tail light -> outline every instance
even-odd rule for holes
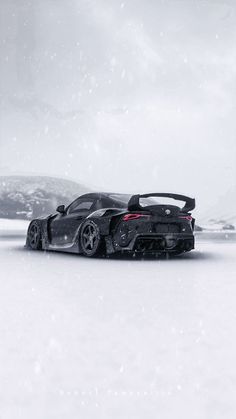
[[[183,219],[184,219],[188,221],[192,221],[193,217],[192,219],[192,216],[188,215],[184,216],[181,216],[178,218]]]
[[[149,215],[136,213],[131,213],[124,215],[124,216],[122,220],[125,221],[135,220],[140,218],[149,217]]]

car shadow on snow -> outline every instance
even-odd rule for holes
[[[71,258],[78,258],[83,260],[92,261],[92,260],[108,262],[117,261],[117,260],[122,261],[157,261],[169,262],[170,263],[174,261],[176,262],[201,261],[207,261],[216,259],[219,259],[219,255],[216,256],[214,253],[206,251],[204,252],[196,250],[186,253],[179,255],[159,255],[131,253],[117,254],[106,256],[101,256],[90,258],[88,258],[85,256],[67,252],[47,250],[48,251],[34,251],[30,250],[25,247],[21,246],[16,246],[15,249],[31,253],[36,256],[45,255],[50,255],[50,257],[57,257],[70,259]]]
[[[179,255],[174,255],[168,254],[162,255],[140,254],[118,254],[110,256],[106,259],[115,260],[120,260],[153,261],[163,261],[167,262],[178,261],[202,261],[206,260],[215,259],[216,256],[212,253],[209,252],[193,251],[192,252],[186,253]]]

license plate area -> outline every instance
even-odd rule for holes
[[[172,223],[155,223],[153,227],[153,232],[161,234],[175,234],[180,232],[180,227],[178,224]]]

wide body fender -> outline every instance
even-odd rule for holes
[[[89,219],[93,221],[98,225],[100,232],[101,236],[107,236],[111,234],[112,226],[113,228],[113,223],[117,220],[119,220],[122,215],[127,213],[127,210],[119,210],[111,208],[107,208],[100,210],[96,211],[87,217],[87,219]]]

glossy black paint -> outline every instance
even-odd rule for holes
[[[99,231],[100,239],[104,242],[106,254],[111,254],[117,252],[132,252],[153,253],[157,254],[162,253],[173,253],[177,254],[189,251],[194,248],[194,224],[195,220],[190,218],[190,214],[186,209],[193,208],[196,202],[192,199],[181,195],[165,194],[157,194],[137,195],[133,196],[108,193],[90,193],[81,196],[70,204],[66,209],[62,204],[57,209],[58,212],[47,217],[35,220],[40,224],[42,240],[41,247],[44,249],[81,253],[80,238],[81,227],[88,219],[95,223]],[[174,205],[150,205],[144,208],[139,203],[140,198],[152,197],[154,196],[162,197],[167,196],[174,199],[180,199],[184,200],[186,204],[182,209]],[[123,220],[124,215],[136,212],[140,213],[140,218],[127,221]],[[29,243],[27,234],[27,239],[26,244]]]

